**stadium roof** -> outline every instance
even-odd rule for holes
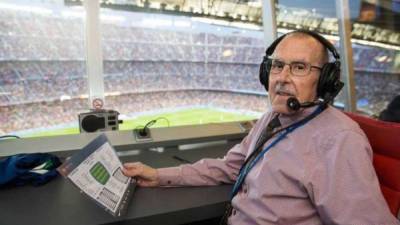
[[[247,26],[258,26],[262,30],[262,0],[100,0],[102,7],[127,11],[134,11],[165,14],[181,15],[195,17],[205,17],[211,19],[233,22],[238,22]],[[277,6],[277,19],[278,27],[288,29],[308,29],[331,35],[338,35],[338,22],[335,16],[335,5],[333,1],[322,1],[325,3],[311,4],[314,8],[310,8],[309,0],[295,1],[291,1],[290,8],[284,5],[290,1],[281,0]],[[357,22],[361,16],[362,7],[364,3],[368,4],[372,1],[358,0],[358,7],[352,10],[353,26],[352,37],[357,39],[389,44],[396,46],[400,46],[400,33],[395,24],[388,27],[381,22],[361,21]],[[83,0],[64,0],[65,5],[81,5]],[[382,20],[388,23],[392,23],[392,20]],[[389,7],[386,3],[383,8],[387,9]],[[293,2],[300,4],[296,8]],[[326,12],[326,8],[330,8],[330,13]],[[308,8],[303,7],[303,5],[308,6]],[[328,2],[332,5],[327,6]],[[353,6],[355,1],[352,1]]]
[[[145,11],[150,12],[165,13],[200,16],[225,19],[231,21],[243,21],[261,24],[262,20],[261,0],[146,0],[142,1],[136,0],[101,0],[102,7],[132,11]],[[66,5],[74,5],[81,4],[82,0],[65,0]]]

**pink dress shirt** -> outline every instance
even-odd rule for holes
[[[227,222],[233,225],[267,224],[300,225],[334,224],[347,225],[399,225],[400,223],[390,212],[381,192],[376,174],[372,164],[372,151],[366,136],[356,123],[334,107],[329,107],[323,112],[303,126],[294,131],[267,152],[247,175],[241,189],[232,201],[233,211]],[[176,167],[157,169],[161,185],[170,186],[189,186],[216,185],[224,183],[234,183],[238,175],[239,169],[244,161],[254,149],[256,141],[262,130],[276,114],[272,112],[268,112],[261,117],[246,137],[229,151],[223,159],[203,159],[191,165],[187,164]],[[316,108],[314,106],[291,116],[280,115],[279,119],[283,128],[306,117]],[[265,148],[276,136],[264,144]]]

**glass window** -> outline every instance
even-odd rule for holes
[[[169,123],[162,119],[154,126],[173,126],[185,124],[196,124],[245,120],[257,118],[267,107],[266,93],[258,79],[258,69],[264,53],[263,33],[260,26],[255,29],[247,29],[236,27],[230,24],[222,25],[217,24],[226,21],[195,17],[117,10],[102,8],[101,15],[101,24],[104,64],[106,108],[111,108],[120,112],[124,121],[121,129],[132,129],[158,117],[165,117]]]
[[[87,108],[87,99],[83,98],[87,93],[87,85],[86,81],[83,40],[83,10],[67,8],[52,1],[0,1],[0,134],[15,134],[23,137],[39,135],[46,135],[53,134],[53,131],[62,129],[68,132],[78,132],[77,115],[82,108]]]
[[[400,19],[400,2],[396,1],[379,1],[373,4],[368,1],[360,1],[360,12],[353,22],[353,36],[355,39],[353,42],[353,55],[355,74],[357,109],[374,116],[379,116],[380,112],[385,109],[388,104],[395,96],[400,94],[400,66],[398,62],[400,53],[400,27],[397,21]]]
[[[131,129],[160,117],[168,118],[159,122],[154,126],[213,123],[258,118],[267,108],[266,92],[258,80],[259,65],[265,52],[261,22],[261,1],[224,1],[219,4],[208,5],[208,1],[190,1],[180,4],[167,3],[161,4],[156,1],[121,1],[116,5],[111,1],[104,4],[100,14],[106,108],[119,111],[124,122],[121,129]],[[15,134],[23,136],[78,133],[78,114],[89,109],[83,32],[84,12],[80,1],[74,0],[57,1],[52,0],[14,1],[0,0],[0,134]],[[373,4],[369,1],[349,1],[352,24],[352,41],[357,104],[358,110],[376,116],[400,90],[400,53],[399,8],[398,1],[385,1],[380,4]],[[328,39],[338,47],[338,28],[334,1],[318,1],[304,0],[298,1],[280,0],[276,7],[279,34],[298,28],[316,30],[325,34]],[[343,94],[338,94],[337,105],[344,104]]]

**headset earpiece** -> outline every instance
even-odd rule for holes
[[[343,85],[338,85],[338,82],[342,82],[340,80],[340,61],[335,61],[337,62],[327,63],[323,66],[320,76],[317,89],[317,95],[322,98],[325,98],[326,93],[329,92],[332,96],[335,92],[336,94],[332,97],[335,97],[340,91]],[[339,91],[337,88],[340,87]]]
[[[266,55],[263,58],[263,60],[260,66],[259,75],[260,82],[265,88],[268,92],[269,78],[269,73],[271,65],[269,64],[270,62],[269,58],[273,53],[276,47],[280,42],[286,35],[283,35],[278,38],[268,47],[266,51]]]
[[[270,60],[269,62],[268,57],[264,56],[264,58],[261,64],[260,63],[259,78],[261,83],[265,88],[268,92],[268,88],[269,82],[268,84],[269,78],[270,64]]]

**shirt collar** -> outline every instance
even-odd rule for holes
[[[291,125],[294,123],[299,121],[303,119],[312,113],[318,106],[315,106],[311,107],[302,109],[297,112],[293,114],[287,114],[289,115],[281,114],[279,115],[279,119],[282,127],[286,127]]]

